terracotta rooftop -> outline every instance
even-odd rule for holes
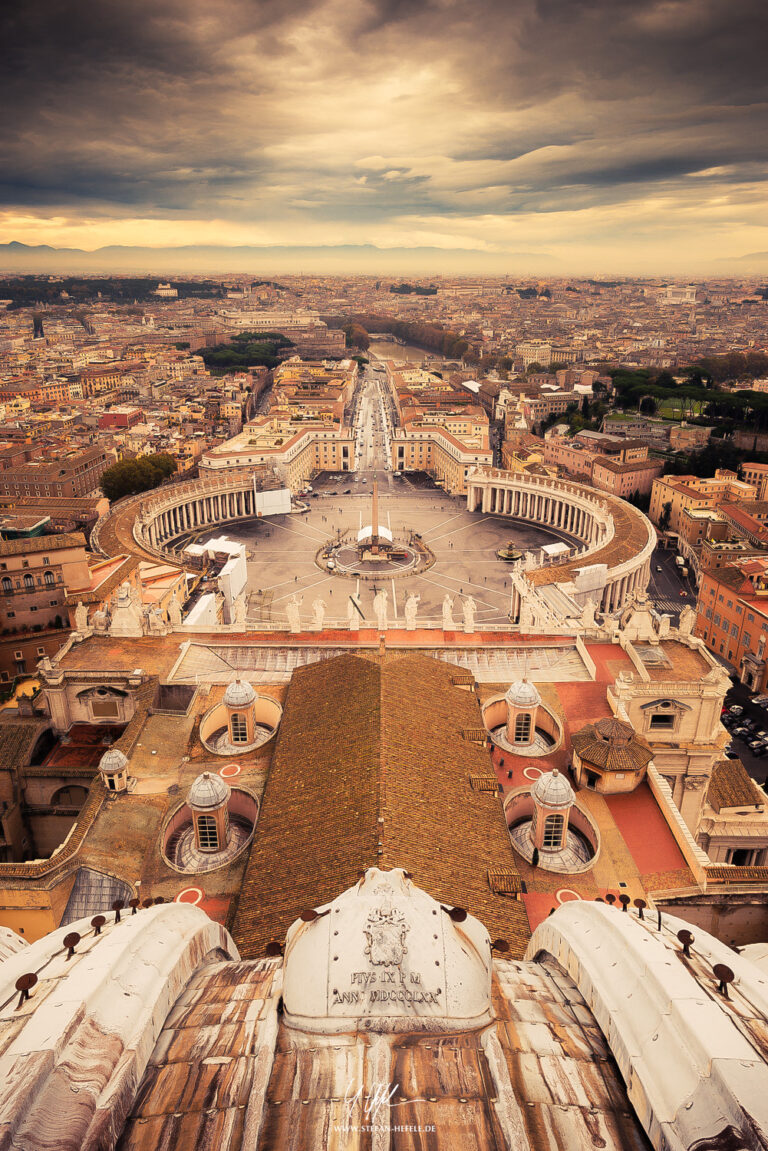
[[[629,504],[617,499],[606,499],[610,506],[610,513],[614,522],[615,535],[604,547],[590,553],[588,563],[593,564],[606,563],[609,568],[616,567],[632,559],[648,541],[648,524],[644,516]],[[561,583],[573,577],[586,561],[580,556],[568,563],[539,568],[527,574],[533,585],[544,585],[554,583]]]
[[[629,724],[610,716],[589,724],[572,735],[572,746],[583,760],[605,770],[614,771],[638,771],[644,768],[653,757],[653,753],[644,738],[638,735]]]
[[[8,556],[15,555],[21,555],[31,552],[40,552],[60,550],[71,548],[84,547],[86,543],[85,536],[80,532],[55,534],[16,540],[0,540],[0,555]]]
[[[707,794],[707,801],[714,810],[718,812],[725,809],[766,803],[766,796],[758,786],[753,782],[740,760],[723,759],[714,764]]]
[[[483,728],[475,694],[452,683],[453,667],[422,655],[392,655],[380,661],[347,655],[296,670],[287,695],[283,720],[243,886],[233,933],[244,958],[260,956],[271,939],[280,940],[302,910],[324,904],[355,883],[366,866],[401,867],[437,899],[461,903],[486,925],[492,937],[505,937],[514,956],[522,955],[529,933],[524,906],[513,897],[492,892],[487,872],[503,867],[516,874],[515,859],[496,792],[474,790],[470,777],[493,774],[485,747],[462,739],[463,730]]]
[[[669,666],[664,667],[652,665],[646,665],[646,669],[651,681],[664,681],[677,680],[694,681],[712,671],[712,665],[704,654],[695,648],[688,647],[687,644],[672,639],[661,641],[658,646],[669,662]]]

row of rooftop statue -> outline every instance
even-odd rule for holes
[[[557,618],[551,608],[528,582],[519,576],[515,578],[510,615],[522,633],[553,632],[560,629],[610,632],[630,629],[639,638],[664,637],[671,630],[671,616],[657,614],[646,592],[632,593],[619,616],[604,616],[601,624],[596,619],[597,605],[589,598],[579,613],[567,618]],[[131,637],[167,634],[184,626],[182,607],[177,597],[172,597],[165,612],[159,605],[143,605],[140,590],[126,580],[118,589],[112,603],[91,613],[81,601],[75,610],[75,629],[82,636],[92,634]],[[467,635],[475,632],[478,606],[472,595],[456,596],[446,593],[441,603],[441,626],[443,631],[455,631],[461,626]],[[320,631],[327,625],[327,602],[318,594],[311,603],[312,617],[304,628],[302,618],[303,597],[294,593],[287,599],[284,610],[288,629],[294,635],[304,630]],[[383,632],[391,626],[388,591],[379,587],[372,598],[376,629]],[[346,623],[350,631],[374,624],[364,614],[359,597],[349,594],[346,600]],[[241,633],[247,629],[247,602],[243,593],[233,600],[229,629]],[[415,630],[421,597],[410,591],[405,597],[403,618],[405,630]],[[678,632],[690,636],[696,620],[695,611],[686,604],[679,618]],[[454,613],[459,608],[463,621],[458,625]],[[434,620],[424,620],[422,626],[435,627]]]

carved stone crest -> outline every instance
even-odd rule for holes
[[[374,966],[400,966],[407,951],[405,940],[409,927],[402,913],[395,909],[384,906],[370,912],[364,930],[368,942],[364,952]]]

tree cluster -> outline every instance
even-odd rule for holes
[[[201,354],[207,368],[215,374],[224,374],[231,371],[241,371],[253,366],[265,366],[271,369],[275,367],[279,361],[278,352],[283,349],[293,347],[292,342],[279,332],[250,332],[246,331],[233,336],[229,342],[202,349]]]
[[[126,496],[140,493],[155,488],[177,470],[176,460],[166,452],[118,462],[107,468],[101,476],[100,485],[104,494],[111,502]]]
[[[67,276],[50,281],[47,276],[26,275],[0,278],[0,298],[11,300],[9,310],[17,309],[41,304],[67,307],[100,299],[126,304],[135,301],[162,303],[162,298],[153,296],[158,284],[157,278],[139,277],[85,277]],[[174,282],[179,298],[210,298],[223,297],[226,291],[221,284],[209,280],[197,282],[187,281]],[[62,291],[67,294],[62,298]]]
[[[757,458],[755,454],[742,451],[729,442],[721,440],[711,440],[703,449],[690,453],[679,453],[665,466],[665,474],[678,475],[692,475],[702,478],[712,477],[717,469],[726,469],[737,472],[740,466],[747,458],[754,462]]]
[[[433,286],[426,287],[404,283],[397,285],[390,285],[389,293],[404,295],[409,294],[414,294],[420,296],[433,296],[437,294],[437,288]]]
[[[370,341],[368,333],[364,327],[357,323],[344,324],[345,341],[347,347],[354,347],[366,352],[370,345]]]
[[[357,326],[364,329],[366,336],[371,332],[385,332],[424,349],[455,359],[463,358],[470,346],[468,340],[436,323],[425,321],[405,321],[386,316],[363,314],[359,314],[351,317],[343,317],[332,315],[321,317],[330,327],[342,327],[346,331],[348,326]]]

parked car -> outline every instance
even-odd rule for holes
[[[739,716],[743,714],[743,707],[740,705],[730,705],[729,710],[732,715]]]
[[[750,734],[748,729],[743,726],[738,726],[733,729],[732,734],[738,738],[741,738]]]
[[[753,697],[752,702],[762,707],[768,704],[768,694],[763,694]]]

